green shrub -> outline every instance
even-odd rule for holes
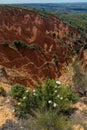
[[[21,41],[14,41],[13,45],[17,48],[22,47],[26,47],[27,45],[27,44]]]
[[[32,110],[38,110],[42,112],[52,110],[52,111],[57,110],[59,114],[60,113],[65,113],[73,108],[71,106],[72,102],[76,102],[77,100],[77,96],[73,93],[69,87],[64,86],[59,82],[61,81],[57,81],[48,79],[49,80],[47,80],[42,84],[38,84],[36,88],[37,89],[34,89],[26,90],[25,87],[18,85],[13,86],[12,89],[12,94],[13,98],[17,99],[17,102],[15,106],[16,110],[16,114],[19,116],[24,116],[30,113],[31,113]]]
[[[40,47],[36,44],[28,44],[22,41],[14,41],[11,45],[13,48],[18,49],[21,47],[30,49],[31,50],[40,50]]]
[[[54,109],[54,108],[59,110],[60,111],[66,111],[70,109],[71,107],[71,102],[76,102],[78,98],[77,97],[71,90],[70,88],[62,85],[59,81],[51,80],[50,79],[45,82],[43,92],[44,90],[44,96],[43,94],[44,98],[43,96],[44,101],[44,105],[46,106],[43,106],[47,109],[52,108],[50,109]]]
[[[18,84],[14,84],[16,85],[12,86],[11,91],[11,96],[15,99],[20,100],[20,98],[22,98],[26,90],[25,86]]]
[[[23,96],[15,106],[15,109],[16,113],[15,114],[20,117],[20,116],[25,117],[28,115],[26,114],[31,114],[32,115],[33,114],[32,111],[33,110],[39,109],[41,105],[42,101],[42,96],[43,98],[42,94],[42,90],[40,85],[38,85],[37,89],[33,89],[32,91],[32,89],[28,90],[26,90]]]

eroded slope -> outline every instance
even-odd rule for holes
[[[80,44],[76,44],[76,39],[78,38],[79,40],[80,36],[80,35],[78,31],[72,27],[68,25],[67,25],[60,20],[53,16],[42,16],[37,13],[34,12],[29,10],[12,7],[0,7],[0,44],[0,64],[8,68],[13,71],[15,68],[15,70],[14,74],[16,71],[25,78],[22,82],[22,83],[27,85],[28,86],[32,86],[41,81],[47,78],[58,78],[62,73],[62,69],[71,61],[72,51],[75,46],[80,46],[81,41],[78,41]],[[25,46],[18,46],[14,47],[13,42],[16,41],[21,41],[25,42]],[[14,77],[15,82],[20,82],[18,81],[22,78],[19,75],[19,80],[16,81]],[[18,79],[18,75],[15,74],[16,79]],[[33,47],[29,47],[30,44]]]

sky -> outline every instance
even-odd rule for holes
[[[87,2],[87,0],[0,0],[0,4],[4,4],[15,3],[60,3],[65,2],[63,3],[68,2]]]

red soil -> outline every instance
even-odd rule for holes
[[[68,64],[70,61],[71,52],[70,51],[67,47],[68,43],[69,44],[71,44],[71,40],[73,42],[74,39],[80,35],[77,30],[67,25],[58,19],[53,16],[43,17],[32,11],[11,7],[0,7],[0,14],[1,12],[0,19],[0,64],[5,66],[9,68],[13,68],[15,66],[18,72],[24,76],[26,80],[24,81],[27,83],[21,82],[28,86],[32,86],[41,81],[47,78],[57,78],[61,75],[61,71],[64,63]],[[25,42],[28,44],[37,44],[40,48],[40,50],[31,50],[27,48],[21,47],[17,50],[14,49],[8,46],[6,46],[2,44],[6,41],[10,44],[16,40],[20,40]],[[56,54],[58,58],[58,62],[59,63],[55,64],[53,56],[55,54]],[[67,45],[66,45],[60,43],[57,39],[61,40],[65,39],[63,40],[67,43]],[[71,31],[72,33],[72,37],[68,37],[68,36]],[[51,36],[54,32],[55,34],[55,38]],[[14,81],[19,82],[19,79]]]

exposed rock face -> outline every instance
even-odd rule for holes
[[[37,13],[28,10],[11,7],[0,7],[0,57],[0,64],[8,68],[18,70],[16,71],[25,78],[21,83],[26,85],[30,87],[43,80],[47,78],[58,78],[61,74],[61,72],[62,68],[70,62],[70,58],[71,54],[69,46],[75,39],[80,37],[80,35],[76,29],[67,25],[60,20],[53,16],[41,16]],[[22,46],[16,49],[12,47],[11,46],[12,42],[16,40],[20,42],[20,40],[27,43],[27,45],[31,45],[33,44],[38,46],[34,49],[30,49]],[[8,42],[8,44],[1,44],[5,42]],[[19,77],[19,80],[18,80],[14,82],[19,82],[20,79]],[[63,43],[64,40],[66,44]]]

